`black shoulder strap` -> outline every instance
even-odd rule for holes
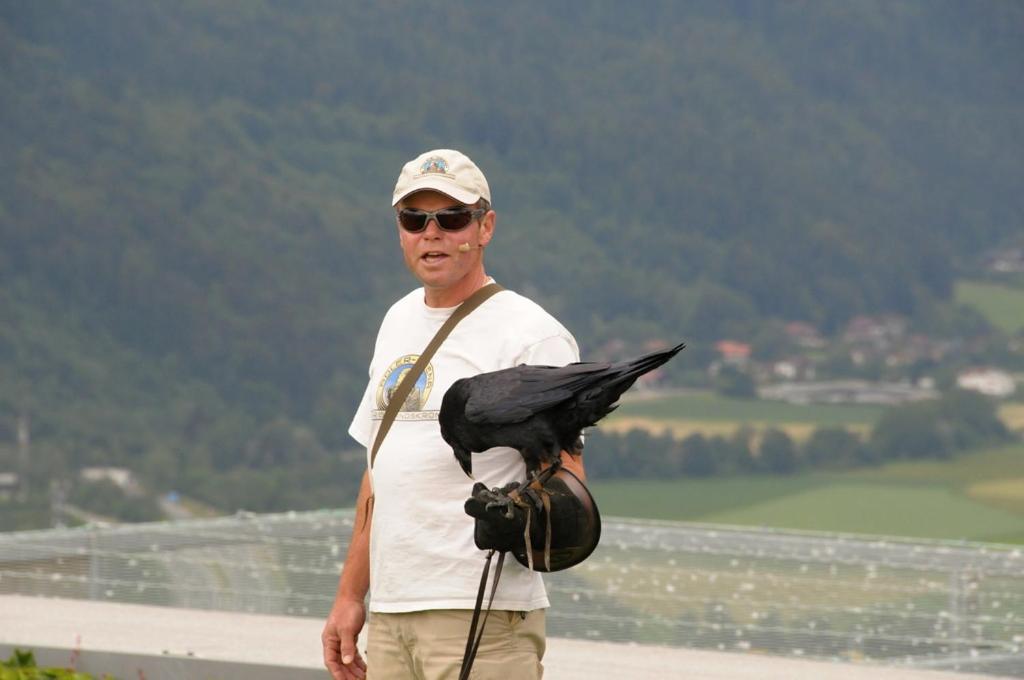
[[[463,302],[442,325],[413,366],[405,375],[393,393],[384,414],[371,451],[370,467],[372,468],[378,451],[398,412],[408,396],[412,388],[436,351],[457,324],[490,297],[505,289],[496,283],[491,283],[479,289]]]

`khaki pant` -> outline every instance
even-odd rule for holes
[[[418,612],[389,614],[375,612],[370,614],[367,652],[368,680],[457,680],[467,640],[472,614],[470,610],[432,610]],[[475,680],[540,680],[543,674],[542,659],[545,649],[545,618],[544,609],[524,613],[500,610],[491,610],[470,677]]]

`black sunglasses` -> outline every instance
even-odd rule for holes
[[[398,220],[401,227],[406,231],[412,233],[418,233],[424,231],[428,223],[433,218],[442,230],[451,232],[463,230],[476,218],[480,217],[487,212],[482,209],[474,209],[466,207],[453,207],[431,212],[410,208],[402,208],[398,214]]]

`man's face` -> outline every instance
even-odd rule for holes
[[[482,272],[482,251],[478,246],[487,244],[490,240],[494,225],[494,214],[492,210],[479,219],[475,219],[464,229],[454,232],[442,230],[434,219],[430,219],[422,232],[411,233],[399,226],[398,231],[406,265],[426,289],[442,291],[455,288],[467,279]],[[445,195],[431,191],[420,191],[402,200],[401,206],[430,212],[464,205]],[[468,243],[471,249],[467,252],[460,252],[458,247]]]

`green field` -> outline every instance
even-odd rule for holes
[[[1007,332],[1012,333],[1024,328],[1024,289],[984,282],[962,280],[955,283],[954,297],[956,301],[973,307],[983,314],[993,325]]]
[[[884,535],[1024,543],[1024,444],[971,453],[949,462],[902,462],[864,470],[796,475],[791,477],[759,476],[708,479],[592,481],[592,489],[603,514],[609,515]]]

